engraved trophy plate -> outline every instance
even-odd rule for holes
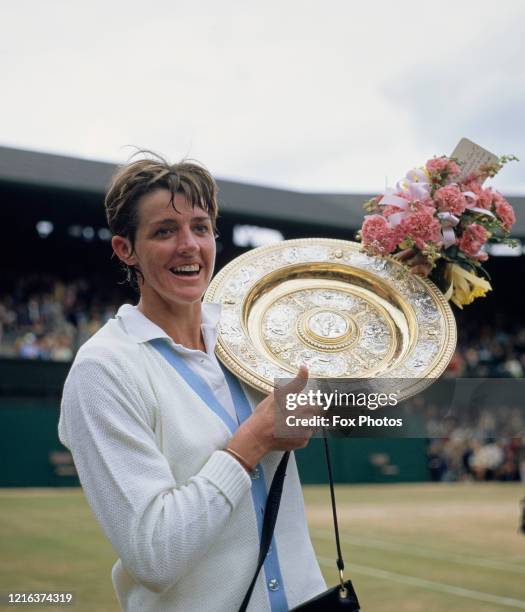
[[[389,257],[373,257],[363,253],[359,243],[332,239],[317,238],[293,240],[251,250],[232,261],[217,274],[203,300],[221,303],[222,311],[216,353],[220,360],[243,381],[264,392],[272,392],[275,378],[293,378],[301,364],[307,365],[311,378],[380,378],[403,379],[404,389],[400,391],[402,397],[416,393],[442,374],[453,354],[456,342],[456,325],[449,304],[434,284],[411,273],[404,265]]]

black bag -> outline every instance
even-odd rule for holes
[[[340,584],[293,608],[291,612],[314,612],[318,611],[327,612],[341,610],[351,612],[360,610],[359,602],[351,581],[345,581],[343,575],[344,565],[340,545],[336,508],[330,457],[326,433],[324,439],[325,450],[329,479],[334,527],[338,558],[336,562],[340,577]],[[258,562],[255,574],[243,600],[239,612],[245,612],[247,607],[259,573],[269,548],[272,539],[280,503],[286,469],[289,457],[289,452],[285,452],[276,470],[268,495],[264,516]]]
[[[351,581],[347,580],[344,584],[344,591],[340,586],[334,587],[303,603],[291,610],[291,612],[328,612],[333,610],[357,611],[360,609],[358,600]]]

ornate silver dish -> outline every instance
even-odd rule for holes
[[[287,241],[249,251],[228,264],[215,276],[203,300],[222,304],[222,312],[216,353],[220,360],[243,381],[264,392],[272,392],[275,379],[294,377],[301,363],[307,365],[311,378],[377,378],[404,379],[402,396],[411,395],[429,384],[443,372],[452,357],[456,343],[455,320],[449,305],[438,288],[431,282],[414,275],[402,264],[391,258],[372,257],[362,252],[361,244],[341,240],[314,238]]]

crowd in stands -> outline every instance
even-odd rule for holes
[[[458,324],[458,344],[456,352],[449,365],[447,375],[456,377],[477,378],[525,378],[525,321],[519,321],[517,317],[507,317],[501,312],[494,313],[488,321],[484,316],[482,323],[478,318],[470,317],[468,311],[457,314]]]
[[[122,303],[122,291],[116,290],[100,291],[92,280],[80,279],[70,282],[64,282],[52,277],[24,277],[18,281],[12,290],[0,296],[0,357],[9,357],[70,362],[78,348],[110,318],[114,316],[119,304]]]
[[[79,347],[116,312],[118,306],[129,298],[129,293],[122,288],[101,290],[93,280],[81,279],[66,283],[53,277],[24,277],[9,291],[0,295],[0,356],[30,359],[48,359],[62,361],[70,361]],[[493,317],[491,322],[481,324],[475,319],[458,312],[458,348],[448,368],[446,375],[456,377],[504,377],[525,378],[525,323],[510,322],[501,315]]]
[[[474,411],[476,417],[457,419],[442,419],[439,424],[441,431],[434,431],[435,437],[430,438],[427,452],[428,468],[432,480],[449,482],[469,480],[484,481],[525,481],[525,411],[522,406],[511,407],[502,405]]]
[[[428,450],[428,467],[432,479],[436,481],[486,480],[509,481],[525,481],[525,403],[518,406],[500,405],[474,411],[474,415],[462,423],[441,421],[442,430],[430,440]],[[457,349],[445,375],[449,377],[480,378],[505,378],[520,379],[525,377],[525,324],[516,317],[509,317],[497,312],[488,317],[482,317],[483,322],[469,316],[468,311],[458,315],[458,344]],[[503,391],[502,398],[508,395]]]
[[[80,346],[110,318],[130,294],[123,288],[102,291],[98,283],[83,278],[67,283],[52,277],[26,278],[19,279],[14,287],[0,296],[0,357],[70,362]],[[480,480],[525,480],[525,423],[522,410],[502,407],[502,413],[483,411],[466,425],[448,421],[440,424],[444,429],[430,439],[428,450],[428,468],[432,479],[437,481]],[[496,315],[488,322],[479,323],[475,318],[459,314],[457,349],[445,375],[449,377],[482,378],[525,378],[525,325],[515,320]],[[512,431],[500,425],[504,423],[513,423]],[[521,430],[521,436],[514,435]]]

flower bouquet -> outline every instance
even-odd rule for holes
[[[447,298],[461,308],[491,290],[490,278],[481,263],[488,259],[487,244],[496,243],[515,244],[509,234],[515,219],[514,210],[501,194],[489,187],[482,187],[485,180],[496,175],[507,162],[518,159],[513,155],[500,157],[496,163],[483,165],[463,177],[460,160],[452,157],[433,157],[422,167],[410,170],[394,189],[390,189],[363,204],[367,213],[358,236],[366,252],[373,255],[393,255],[410,266],[413,272],[430,277],[442,290]]]

